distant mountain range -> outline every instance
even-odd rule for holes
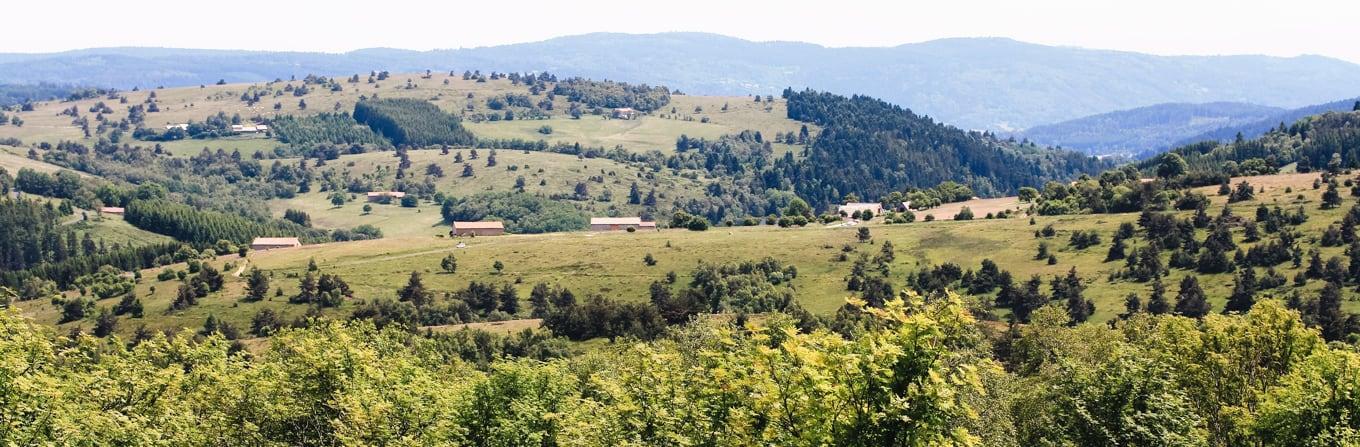
[[[889,47],[861,48],[830,48],[806,43],[750,41],[702,33],[623,34],[597,33],[529,43],[478,48],[426,51],[367,49],[342,54],[141,48],[102,48],[43,54],[0,54],[0,83],[56,82],[119,88],[207,84],[222,79],[232,82],[251,82],[311,74],[344,75],[373,70],[408,71],[426,70],[549,71],[558,74],[666,85],[693,94],[776,94],[786,87],[808,87],[840,93],[872,95],[967,129],[1017,130],[1111,111],[1167,103],[1243,102],[1290,109],[1355,94],[1351,89],[1360,83],[1360,65],[1315,55],[1286,58],[1259,56],[1159,56],[1126,52],[1046,46],[999,38],[955,38]]]
[[[1222,102],[1198,104],[1170,103],[1105,113],[1032,128],[1015,135],[1040,144],[1078,150],[1095,155],[1121,155],[1143,158],[1183,145],[1210,140],[1227,142],[1240,133],[1246,138],[1253,138],[1261,135],[1283,123],[1287,125],[1307,116],[1333,111],[1351,111],[1359,97],[1293,109],[1285,109],[1246,103]]]

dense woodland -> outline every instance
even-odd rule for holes
[[[1306,172],[1338,167],[1350,169],[1360,167],[1360,111],[1354,112],[1334,112],[1311,116],[1288,125],[1282,123],[1275,129],[1258,138],[1246,139],[1239,134],[1237,139],[1232,142],[1222,144],[1211,141],[1188,145],[1169,151],[1184,159],[1191,171],[1223,172],[1232,175],[1245,163],[1252,160],[1260,160],[1273,169],[1296,163],[1299,171]],[[1160,163],[1160,157],[1141,162],[1140,168],[1148,169]]]
[[[1008,146],[984,133],[963,131],[880,100],[862,96],[846,97],[824,92],[797,91],[785,90],[790,119],[815,123],[823,127],[804,159],[795,164],[775,164],[774,171],[791,181],[800,197],[819,207],[838,202],[848,193],[863,197],[878,197],[910,187],[925,187],[952,180],[966,184],[983,196],[999,195],[1016,191],[1020,187],[1041,184],[1049,180],[1062,180],[1107,168],[1109,164],[1079,153]]]
[[[273,220],[262,222],[217,212],[197,210],[189,206],[162,200],[149,201],[134,201],[127,206],[124,218],[133,225],[146,230],[171,236],[180,241],[201,246],[224,240],[237,244],[249,244],[255,237],[272,237],[295,236],[306,242],[313,243],[329,240],[326,231],[311,229],[287,220]]]
[[[392,144],[376,133],[371,128],[360,125],[349,115],[344,113],[332,114],[328,112],[300,117],[286,116],[273,119],[269,122],[274,132],[281,143],[303,146],[311,146],[321,144],[348,145],[356,144],[380,147],[388,147]]]
[[[357,121],[367,125],[397,146],[424,147],[434,145],[472,145],[475,141],[471,133],[464,129],[457,118],[441,110],[433,104],[423,100],[400,98],[383,98],[356,102],[353,118]]]

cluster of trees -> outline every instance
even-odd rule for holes
[[[632,108],[643,112],[657,110],[669,103],[671,91],[664,86],[633,85],[621,82],[605,81],[595,81],[577,77],[563,80],[555,84],[552,90],[552,94],[564,96],[571,102],[580,103],[593,108]]]
[[[20,198],[0,197],[0,228],[5,228],[0,233],[0,270],[19,270],[47,262],[61,262],[73,257],[99,255],[99,247],[88,232],[82,236],[70,227],[59,225],[59,221],[72,213],[69,205],[59,206],[52,202]]]
[[[323,113],[298,117],[290,115],[274,118],[270,123],[272,131],[281,142],[301,146],[310,146],[318,144],[353,145],[363,145],[381,148],[390,147],[391,143],[368,127],[361,125],[348,114],[349,113]]]
[[[26,168],[21,168],[12,180],[12,188],[18,191],[55,198],[70,199],[80,199],[83,185],[77,173],[65,170],[61,170],[54,174],[45,173]],[[0,169],[0,175],[8,178],[8,174]]]
[[[586,216],[569,203],[551,200],[540,195],[509,192],[489,192],[462,197],[446,199],[440,209],[445,220],[450,222],[459,221],[499,220],[503,222],[507,232],[523,234],[577,230],[586,228],[588,221]]]
[[[295,236],[306,242],[315,243],[329,239],[324,231],[308,228],[290,221],[278,220],[260,221],[213,211],[197,210],[190,206],[164,200],[132,201],[126,208],[124,218],[128,223],[145,230],[174,237],[178,241],[202,246],[225,240],[238,244],[247,244],[257,237]]]
[[[850,193],[863,197],[880,197],[915,186],[936,185],[949,180],[963,183],[983,195],[1013,192],[1023,186],[1041,184],[1045,181],[1070,178],[1085,172],[1094,172],[1109,166],[1108,162],[1074,152],[1013,147],[987,134],[965,131],[939,123],[883,101],[861,96],[847,97],[809,90],[797,92],[790,89],[784,91],[789,118],[817,124],[824,129],[814,140],[806,157],[795,162],[790,157],[776,162],[767,178],[786,178],[799,195],[819,208],[838,201]]]
[[[1360,126],[1356,112],[1331,112],[1305,118],[1289,126],[1284,123],[1259,138],[1245,140],[1240,133],[1235,140],[1229,143],[1210,141],[1187,145],[1168,152],[1183,160],[1190,171],[1221,173],[1229,175],[1247,175],[1276,173],[1279,167],[1295,163],[1300,172],[1356,168],[1360,166]],[[1140,163],[1139,167],[1146,170],[1158,166],[1163,156]]]
[[[1342,446],[1354,442],[1360,423],[1345,415],[1360,399],[1346,390],[1360,382],[1360,356],[1348,349],[1328,346],[1316,331],[1304,327],[1299,315],[1270,300],[1243,314],[1206,316],[1203,320],[1141,314],[1112,327],[1071,324],[1061,305],[1044,306],[993,346],[958,298],[946,295],[931,301],[910,294],[875,308],[858,308],[859,325],[846,333],[801,328],[794,319],[773,314],[762,319],[714,318],[687,324],[651,341],[562,358],[561,345],[528,339],[511,343],[473,334],[428,337],[364,322],[314,322],[306,328],[281,328],[260,354],[232,350],[218,324],[200,334],[148,335],[135,344],[58,336],[11,313],[0,314],[0,352],[22,353],[25,362],[0,364],[12,385],[0,389],[0,411],[12,420],[0,433],[5,438],[84,443],[193,444],[212,439],[299,445],[414,443],[468,445],[546,444],[551,445],[692,444],[863,445],[1309,445],[1323,439]],[[541,361],[487,358],[493,344]],[[156,399],[126,399],[154,393]]]
[[[441,110],[434,104],[423,100],[407,98],[383,98],[363,100],[356,103],[353,115],[353,119],[368,126],[396,146],[421,147],[436,145],[454,145],[467,146],[476,143],[473,135],[461,125],[458,118]]]
[[[73,97],[80,99],[88,94],[100,95],[105,91],[68,85],[56,84],[43,82],[41,83],[26,83],[0,84],[0,108],[7,108],[13,106],[30,105],[26,107],[31,111],[33,102],[65,98],[69,99]]]

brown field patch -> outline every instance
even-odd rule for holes
[[[1022,210],[1027,206],[1019,201],[1018,197],[1008,197],[981,199],[974,199],[966,201],[946,204],[926,210],[914,211],[917,221],[921,221],[928,215],[933,215],[936,220],[950,220],[966,206],[972,211],[976,219],[984,218],[989,213],[997,213],[1004,210]]]

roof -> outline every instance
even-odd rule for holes
[[[636,110],[630,107],[622,107],[613,109],[617,112],[635,112]]]
[[[252,245],[301,245],[297,237],[258,237],[253,240]]]
[[[379,192],[368,192],[367,195],[369,197],[380,197],[384,196],[402,198],[407,194],[405,192],[395,191],[381,191]]]
[[[882,204],[875,202],[853,202],[851,203],[847,203],[838,207],[838,210],[851,210],[878,209],[882,209]]]
[[[590,225],[642,225],[641,217],[598,217],[596,218],[591,218]]]
[[[110,213],[121,213],[125,212],[125,209],[121,207],[101,207],[99,212]]]
[[[458,229],[503,229],[504,227],[502,222],[498,221],[479,221],[475,222],[453,222],[453,228]]]

